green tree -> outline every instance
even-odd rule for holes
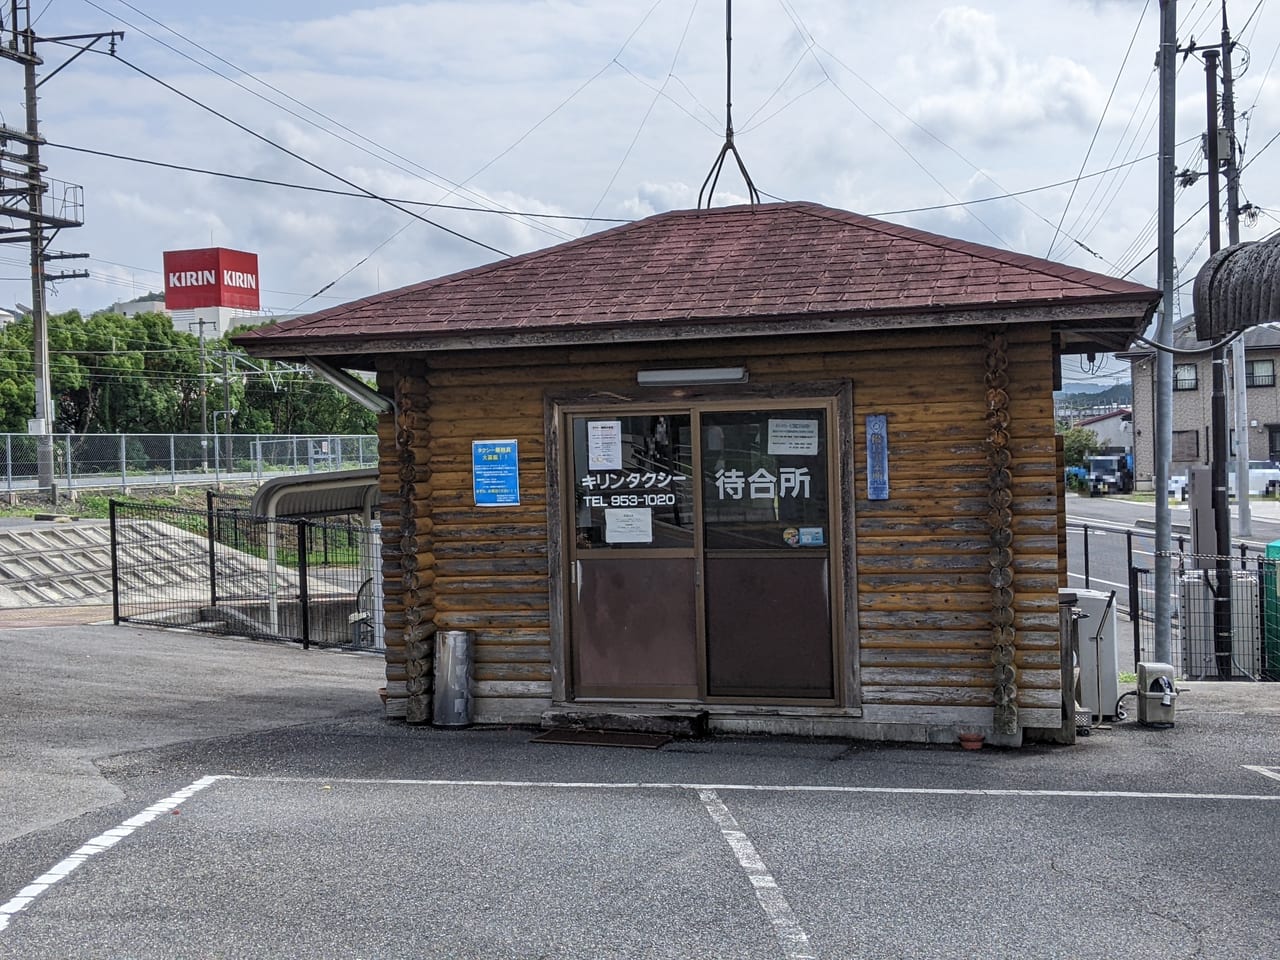
[[[222,338],[206,339],[203,379],[200,337],[188,331],[174,329],[170,316],[145,312],[130,317],[103,311],[86,318],[74,310],[49,317],[50,384],[53,396],[53,431],[61,433],[201,433],[201,393],[204,388],[211,430],[214,411],[235,410],[235,416],[218,417],[218,432],[347,434],[374,432],[376,417],[325,383],[288,366],[253,360]],[[34,413],[33,337],[30,317],[21,318],[0,329],[0,432],[23,432]]]
[[[1059,431],[1063,437],[1066,466],[1086,466],[1088,458],[1098,451],[1101,446],[1097,435],[1094,431],[1080,427],[1072,427]]]

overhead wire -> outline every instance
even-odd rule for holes
[[[132,29],[165,48],[260,100],[313,127],[407,174],[446,191],[445,198],[462,191],[492,204],[491,199],[466,188],[465,183],[458,183],[388,148],[282,90],[176,30],[125,0],[116,1],[188,44],[339,129],[377,148],[384,156],[380,155],[289,107],[277,102],[172,45],[133,23],[107,10],[94,0],[82,1],[109,16],[115,16]],[[504,210],[499,203],[491,209],[514,218],[519,215],[514,211]],[[551,233],[567,239],[570,234],[552,229]],[[408,164],[423,172],[417,173],[403,164]]]
[[[876,119],[840,86],[831,75],[826,65],[814,52],[815,48],[821,49],[870,87],[864,80],[823,47],[818,44],[800,16],[786,0],[779,0],[780,5],[803,40],[807,41],[806,51],[813,59],[823,74],[837,92],[867,120],[898,147],[929,179],[954,201],[960,200],[938,177],[933,174],[913,152]],[[965,206],[964,211],[1002,244],[1008,246],[1007,241],[978,215]],[[872,88],[883,99],[888,100]]]
[[[244,182],[352,198],[379,200],[384,198],[362,191],[346,190],[252,176],[139,157],[49,141],[44,146],[111,159]],[[615,224],[629,222],[623,219],[525,211],[504,211],[491,208],[394,197],[387,198],[399,204],[476,213],[503,215],[511,214],[524,217],[559,220],[595,222],[606,224]]]
[[[367,196],[455,237],[504,257],[510,257],[509,253],[478,239],[446,226],[381,195],[335,172],[258,132],[154,75],[118,54],[106,54],[115,62],[120,63],[192,104],[221,119],[245,133],[308,166],[358,191]]]
[[[658,93],[654,96],[639,123],[630,143],[601,194],[592,209],[590,215],[594,216],[612,188],[635,147],[649,119],[674,71],[698,6],[698,0],[690,4],[690,11],[679,41],[676,46],[668,72]]]
[[[1150,4],[1150,0],[1144,0],[1144,4],[1106,100],[1081,164],[1079,174],[1083,173],[1091,155],[1116,92]],[[1079,183],[1078,173],[1062,212],[1045,256],[1051,257],[1063,224],[1075,196]]]

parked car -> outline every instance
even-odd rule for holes
[[[1090,457],[1088,463],[1090,495],[1095,496],[1111,493],[1129,493],[1133,488],[1133,478],[1131,458],[1127,453],[1117,455],[1102,455]]]
[[[1270,461],[1249,460],[1249,496],[1271,496],[1280,491],[1280,465]],[[1169,481],[1169,495],[1184,501],[1188,498],[1188,479],[1186,475],[1171,477]],[[1228,493],[1231,497],[1236,495],[1236,471],[1234,461],[1230,461],[1227,466]]]
[[[1249,494],[1253,496],[1270,495],[1280,484],[1280,466],[1271,461],[1261,460],[1251,460],[1248,464],[1248,476]],[[1228,494],[1234,496],[1236,492],[1236,473],[1235,464],[1232,460],[1228,465]]]

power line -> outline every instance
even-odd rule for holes
[[[642,117],[633,137],[618,165],[592,209],[592,217],[604,201],[632,152],[642,133],[645,126],[673,73],[688,34],[697,7],[696,3],[691,5],[689,15],[679,41],[676,46],[667,75]]]
[[[251,136],[314,169],[343,183],[367,196],[453,236],[502,256],[509,257],[509,253],[482,241],[439,223],[390,199],[384,197],[330,170],[222,113],[117,54],[109,54],[113,60],[126,66],[192,104],[221,119]]]
[[[1081,164],[1079,173],[1073,185],[1066,204],[1063,209],[1047,252],[1046,259],[1051,256],[1062,226],[1073,200],[1080,181],[1080,175],[1085,169],[1122,76],[1151,0],[1145,0],[1143,7],[1110,91]]]
[[[125,0],[116,1],[209,56],[250,78],[255,82],[366,143],[371,144],[384,154],[396,159],[391,161],[288,107],[275,101],[252,89],[233,77],[228,76],[123,18],[115,15],[120,21],[152,41],[264,102],[356,149],[387,163],[405,173],[446,190],[446,197],[461,191],[479,197],[477,193],[384,146],[298,99],[156,19]],[[503,211],[498,203],[492,211],[514,218],[519,215],[512,211]],[[83,1],[109,16],[114,16],[93,0]],[[410,164],[428,175],[425,177],[394,160]],[[553,233],[567,239],[570,235],[556,228]],[[543,229],[539,224],[533,224],[536,229]],[[542,230],[550,235],[552,231]]]
[[[450,204],[401,198],[384,198],[365,191],[349,191],[214,170],[175,163],[124,155],[67,144],[48,142],[45,146],[111,159],[244,182],[337,196],[388,201],[400,204],[466,212],[549,219],[615,224],[631,222],[620,218],[590,217],[521,211],[506,211],[483,207]]]

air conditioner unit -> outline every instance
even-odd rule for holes
[[[1219,675],[1214,639],[1214,590],[1217,575],[1213,569],[1183,574],[1180,580],[1179,609],[1181,632],[1181,663],[1174,662],[1188,679],[1217,679]],[[1230,575],[1231,607],[1231,677],[1258,679],[1261,671],[1261,633],[1259,592],[1257,578],[1251,573],[1236,571]]]
[[[1119,656],[1116,631],[1116,615],[1114,593],[1082,588],[1074,590],[1077,596],[1076,605],[1084,616],[1078,622],[1079,648],[1079,703],[1090,709],[1096,723],[1114,717],[1119,694]]]

